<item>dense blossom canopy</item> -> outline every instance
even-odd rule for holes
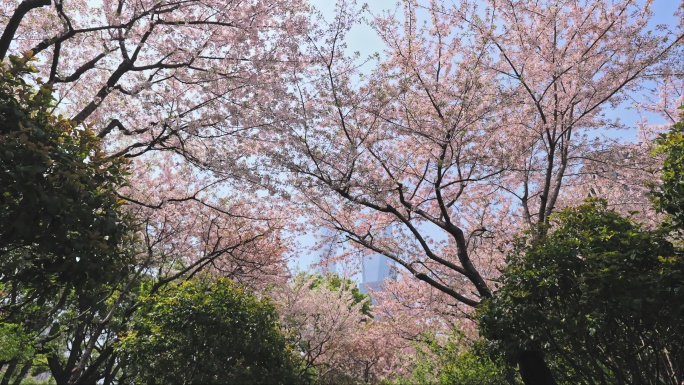
[[[128,375],[114,346],[129,329],[143,300],[200,274],[227,277],[262,295],[278,293],[278,306],[309,367],[325,368],[331,380],[374,381],[399,370],[400,355],[415,352],[404,342],[422,340],[427,332],[476,338],[473,310],[494,296],[514,238],[525,230],[534,242],[550,234],[553,214],[590,196],[601,197],[622,214],[638,209],[650,227],[661,221],[648,204],[649,185],[658,182],[661,160],[652,156],[653,138],[679,120],[676,108],[684,102],[681,6],[679,24],[653,25],[660,0],[515,0],[401,1],[396,9],[374,14],[350,1],[337,1],[335,16],[327,20],[305,0],[73,0],[0,1],[0,57],[7,62],[32,60],[37,73],[2,78],[3,120],[0,251],[11,257],[0,262],[0,339],[10,341],[13,353],[1,361],[4,383],[20,381],[36,365],[43,365],[59,383],[124,383]],[[337,246],[329,261],[355,262],[360,254],[381,254],[395,261],[398,280],[385,283],[373,322],[350,290],[288,285],[287,255],[302,255],[294,240],[301,234],[320,233],[321,226]],[[378,34],[384,50],[366,60],[350,53],[349,30],[365,22]],[[666,123],[636,122],[638,143],[615,140],[630,123],[608,118],[629,104],[643,116],[661,115]],[[676,162],[665,164],[665,183],[677,183]],[[660,210],[669,213],[679,198],[662,196]],[[677,149],[676,132],[659,143]],[[32,354],[16,354],[18,346],[30,346]],[[45,296],[37,298],[40,281],[46,284]]]

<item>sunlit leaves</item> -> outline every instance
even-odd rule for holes
[[[170,286],[158,294],[145,298],[136,314],[130,331],[122,338],[119,348],[136,384],[292,384],[297,383],[297,369],[295,357],[277,326],[277,316],[272,305],[266,299],[259,299],[245,288],[225,279],[195,278],[189,281]]]

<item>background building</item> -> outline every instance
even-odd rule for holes
[[[367,293],[370,291],[382,291],[385,279],[396,279],[396,275],[394,272],[394,261],[380,254],[374,254],[372,255],[364,256],[362,260],[362,267],[361,282],[359,285],[359,290],[363,293]]]

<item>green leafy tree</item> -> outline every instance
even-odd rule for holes
[[[30,356],[33,352],[32,340],[31,336],[25,333],[21,324],[4,323],[0,323],[0,362],[6,362],[16,358],[20,358],[25,359]]]
[[[28,80],[35,70],[31,65],[32,56],[29,52],[20,57],[10,56],[8,62],[0,63],[0,327],[2,383],[18,383],[29,374],[36,361],[51,357],[50,368],[59,382],[78,381],[95,349],[85,344],[90,333],[99,333],[109,319],[103,307],[103,299],[115,292],[114,286],[129,274],[130,261],[122,246],[131,236],[128,220],[114,189],[124,183],[126,163],[122,158],[109,158],[102,153],[99,140],[89,128],[52,113],[54,99],[49,85],[40,83],[39,79]]]
[[[390,383],[394,385],[448,385],[457,384],[480,385],[493,385],[516,384],[514,371],[499,358],[492,359],[486,350],[486,345],[479,341],[473,345],[465,341],[462,334],[458,333],[445,336],[437,336],[426,333],[423,340],[416,343],[416,354],[412,356],[410,364],[413,368],[411,373]]]
[[[663,166],[663,172],[661,177],[662,185],[653,189],[653,193],[656,207],[659,211],[669,214],[672,225],[679,230],[684,230],[684,106],[682,106],[682,120],[674,125],[672,129],[658,138],[656,142],[658,145],[656,152],[666,155]]]
[[[226,279],[194,278],[177,285],[171,285],[158,293],[143,299],[141,305],[133,319],[130,330],[122,339],[120,347],[127,370],[130,374],[130,383],[143,384],[298,384],[297,363],[292,350],[287,344],[277,325],[277,315],[272,305],[266,299],[259,299],[253,294]]]
[[[568,384],[680,384],[684,379],[684,297],[684,259],[669,241],[664,230],[651,231],[607,208],[606,201],[590,201],[578,207],[565,209],[555,216],[547,236],[538,240],[519,239],[511,253],[503,275],[503,287],[480,311],[482,333],[513,361],[517,360],[515,356],[529,352],[545,352],[557,379]]]
[[[59,289],[65,285],[80,286],[92,286],[116,278],[114,272],[124,272],[124,266],[120,261],[120,246],[127,229],[114,188],[124,183],[125,167],[122,159],[111,159],[105,156],[100,148],[99,140],[90,129],[51,113],[53,100],[49,85],[43,85],[37,90],[25,80],[32,70],[30,52],[23,57],[10,57],[11,64],[0,64],[0,190],[0,268],[3,273],[2,283],[13,281],[28,283],[36,290]]]

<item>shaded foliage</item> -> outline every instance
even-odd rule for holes
[[[680,384],[684,375],[684,327],[681,322],[684,312],[684,259],[669,241],[663,230],[651,231],[607,208],[605,201],[590,201],[578,207],[565,209],[553,217],[552,226],[547,236],[537,240],[519,239],[509,255],[503,278],[504,285],[480,311],[481,333],[489,339],[513,362],[524,351],[545,352],[557,379],[568,384],[610,383],[615,384]]]
[[[123,159],[110,159],[102,153],[98,139],[88,127],[78,126],[73,122],[51,113],[53,100],[49,85],[43,85],[36,91],[25,79],[31,70],[30,52],[23,57],[10,57],[11,65],[3,64],[0,73],[0,210],[0,268],[3,272],[2,282],[19,281],[30,284],[37,290],[54,291],[63,285],[80,286],[91,286],[116,278],[116,272],[126,273],[121,259],[120,244],[127,230],[114,188],[124,182],[125,169]]]
[[[675,124],[670,131],[662,135],[655,141],[658,146],[657,152],[665,155],[663,167],[663,172],[661,177],[662,185],[657,188],[653,188],[654,202],[656,207],[659,211],[669,214],[669,219],[674,227],[681,230],[684,229],[684,119]],[[684,118],[684,105],[680,109]]]
[[[80,126],[51,112],[53,103],[50,86],[31,79],[31,52],[20,57],[10,56],[9,63],[0,63],[0,231],[0,337],[3,343],[0,365],[3,369],[2,383],[18,383],[37,367],[51,371],[57,382],[92,381],[96,372],[85,370],[86,363],[92,361],[102,364],[111,352],[105,347],[109,329],[106,325],[115,313],[108,314],[113,301],[105,301],[116,289],[121,280],[130,274],[131,261],[123,245],[132,238],[128,220],[114,189],[124,183],[126,163],[120,158],[110,158],[103,154],[99,140],[88,127]],[[86,342],[91,337],[93,342],[100,341],[98,348]],[[100,339],[99,332],[108,332]]]

